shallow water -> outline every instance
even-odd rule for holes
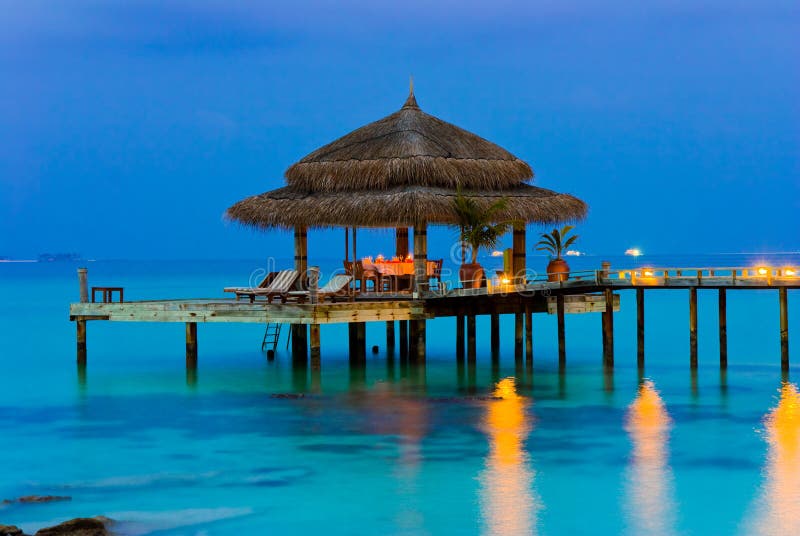
[[[487,319],[478,319],[478,364],[458,366],[453,355],[453,319],[429,322],[428,359],[424,369],[386,356],[381,325],[368,326],[367,344],[382,348],[360,371],[348,367],[345,327],[322,326],[322,370],[293,369],[282,340],[276,361],[268,362],[259,350],[263,327],[242,325],[200,325],[198,376],[187,377],[183,363],[183,325],[89,323],[89,366],[83,375],[74,366],[74,325],[68,322],[67,304],[77,296],[74,264],[0,265],[0,380],[0,499],[32,494],[70,495],[71,502],[0,506],[0,523],[17,524],[29,532],[70,517],[103,514],[119,520],[124,534],[372,533],[409,534],[609,534],[790,534],[800,532],[800,401],[793,386],[795,365],[784,384],[779,365],[777,292],[729,292],[729,369],[722,375],[717,365],[716,292],[700,290],[700,368],[694,377],[689,371],[686,291],[660,291],[647,294],[647,361],[644,379],[635,367],[635,310],[632,293],[622,293],[622,311],[615,316],[616,368],[610,376],[601,370],[600,315],[570,315],[567,319],[568,361],[566,371],[558,371],[554,317],[534,316],[534,367],[514,364],[512,318],[503,318],[499,360],[490,359]],[[245,261],[218,263],[90,263],[90,284],[123,283],[128,298],[218,296],[222,285],[240,283],[258,263]],[[797,341],[798,296],[790,291],[790,338]],[[702,264],[733,265],[755,261],[738,259],[704,259]],[[661,264],[690,264],[679,258]],[[774,262],[799,262],[782,256]]]

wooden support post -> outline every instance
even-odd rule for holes
[[[318,370],[320,363],[321,353],[320,324],[311,324],[309,328],[310,336],[310,357],[312,364],[312,369],[316,366]]]
[[[301,362],[306,363],[308,356],[308,334],[307,325],[303,324],[291,324],[291,331],[292,355],[292,360],[294,364]]]
[[[514,223],[513,227],[512,242],[512,259],[513,275],[512,280],[515,285],[520,284],[524,284],[526,279],[526,230],[524,222],[520,223]]]
[[[82,303],[86,303],[89,301],[88,292],[88,272],[87,268],[83,267],[77,270],[79,282],[79,301]]]
[[[416,361],[418,336],[417,331],[418,326],[415,320],[409,320],[409,331],[408,335],[409,343],[409,361]]]
[[[515,343],[514,350],[515,360],[518,361],[523,358],[523,349],[524,327],[524,317],[523,313],[515,313],[515,334],[514,339]]]
[[[416,351],[415,358],[417,363],[424,363],[426,359],[426,320],[415,320],[416,326]]]
[[[400,342],[399,347],[400,355],[401,359],[407,359],[408,357],[409,336],[408,331],[408,320],[400,320],[399,323],[399,328]]]
[[[603,361],[605,366],[613,366],[614,362],[614,318],[613,303],[614,297],[613,290],[609,287],[605,289],[605,303],[606,307],[605,314],[604,337],[606,341],[605,350]]]
[[[393,354],[395,349],[395,325],[394,321],[386,321],[386,347],[387,355]]]
[[[499,356],[500,342],[500,327],[499,316],[497,313],[493,313],[490,315],[491,349],[491,353],[493,357]]]
[[[559,365],[562,369],[566,362],[565,331],[565,307],[563,294],[559,293],[556,298],[557,308],[557,320],[558,342]]]
[[[696,368],[698,364],[697,353],[698,353],[697,338],[697,288],[693,286],[690,290],[689,316],[690,330],[690,364],[691,368]]]
[[[465,357],[465,318],[463,315],[459,315],[455,317],[456,319],[456,356],[458,361],[463,361]]]
[[[415,287],[414,291],[417,293],[423,292],[428,290],[427,263],[427,228],[425,223],[421,223],[414,226],[414,233],[413,237],[414,243],[414,259]]]
[[[718,292],[718,306],[719,336],[720,368],[727,368],[727,316],[726,293],[726,289],[720,288]]]
[[[186,368],[196,368],[197,366],[198,351],[197,338],[197,323],[193,322],[187,322],[185,325],[186,351]]]
[[[532,363],[533,357],[533,342],[532,319],[533,318],[531,306],[527,304],[525,312],[525,346],[526,362]]]
[[[80,319],[76,321],[77,354],[77,362],[79,366],[85,366],[87,359],[86,332],[86,320]]]
[[[294,252],[295,270],[297,270],[299,274],[299,284],[301,288],[305,288],[307,274],[306,273],[308,268],[307,261],[307,231],[305,227],[298,227],[300,226],[294,228]]]
[[[788,371],[789,367],[789,343],[788,320],[788,292],[786,287],[779,288],[780,328],[781,363],[782,370]]]
[[[467,358],[469,362],[475,362],[476,358],[476,319],[475,315],[467,315]]]
[[[644,293],[644,288],[637,288],[636,291],[637,315],[637,365],[640,370],[644,368],[645,344],[645,316]]]
[[[318,295],[318,288],[320,276],[320,268],[317,266],[313,266],[308,268],[308,282],[309,300],[311,304],[316,304],[319,302]]]
[[[403,260],[408,255],[409,251],[409,246],[408,229],[406,226],[401,228],[395,228],[395,240],[396,244],[395,255]]]
[[[364,322],[352,322],[348,324],[349,336],[349,358],[351,364],[363,364],[366,360],[366,328]]]

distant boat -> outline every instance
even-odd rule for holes
[[[636,248],[630,248],[625,251],[625,255],[630,256],[638,257],[638,256],[642,255],[642,253],[640,249]]]
[[[577,250],[568,250],[565,254],[568,256],[583,256],[586,254]]]

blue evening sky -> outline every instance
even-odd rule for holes
[[[414,74],[417,99],[424,110],[500,144],[533,166],[537,185],[574,194],[590,203],[590,216],[580,226],[580,249],[595,253],[619,253],[634,245],[650,253],[772,251],[798,251],[800,146],[800,3],[790,1],[678,0],[646,2],[415,0],[393,3],[370,0],[262,2],[209,0],[70,1],[2,0],[0,34],[0,256],[30,257],[44,251],[76,251],[95,258],[251,258],[291,251],[288,233],[259,233],[222,221],[223,210],[240,198],[281,186],[286,167],[317,147],[399,108],[407,95],[409,74]],[[310,234],[311,252],[340,255],[341,232]],[[378,234],[361,250],[365,253],[391,252],[391,235]],[[444,248],[452,230],[436,233],[433,246]]]

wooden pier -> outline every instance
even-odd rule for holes
[[[387,351],[393,354],[398,338],[400,356],[424,362],[426,351],[426,321],[444,317],[456,317],[455,350],[457,360],[476,359],[476,316],[490,316],[490,336],[493,360],[500,345],[500,315],[514,315],[515,360],[533,362],[533,313],[556,314],[559,365],[564,366],[566,359],[565,314],[600,312],[604,366],[614,366],[614,313],[619,310],[619,291],[630,290],[636,292],[637,364],[643,370],[645,357],[645,291],[665,289],[687,289],[688,332],[691,370],[698,367],[698,292],[717,291],[719,307],[719,365],[727,367],[727,290],[775,290],[777,297],[781,366],[785,372],[789,367],[788,290],[800,288],[800,279],[793,269],[763,268],[688,268],[611,270],[606,264],[601,270],[571,273],[568,280],[552,282],[542,278],[530,279],[522,283],[475,289],[440,289],[436,291],[391,294],[367,293],[351,296],[349,300],[331,303],[317,303],[313,288],[311,303],[249,303],[232,299],[187,299],[95,303],[88,300],[86,270],[78,270],[81,302],[70,304],[70,319],[77,323],[77,361],[85,366],[87,356],[86,325],[87,321],[146,322],[181,322],[186,324],[186,362],[189,369],[197,366],[198,343],[197,323],[278,323],[292,325],[292,353],[295,360],[307,360],[310,338],[311,360],[319,367],[321,344],[319,326],[325,324],[348,323],[351,360],[358,362],[366,359],[365,325],[368,321],[385,323]],[[307,278],[313,286],[319,278],[311,267],[312,277]]]

